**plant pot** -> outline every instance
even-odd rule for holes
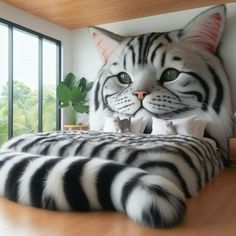
[[[74,109],[72,105],[71,105],[68,107],[63,108],[64,114],[64,123],[68,125],[76,125],[77,113]]]
[[[89,119],[89,117],[88,113],[77,113],[76,118],[76,124],[80,125],[84,124],[82,125],[88,125],[89,121],[88,123]]]

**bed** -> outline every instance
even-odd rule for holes
[[[116,210],[126,213],[135,222],[153,227],[168,227],[180,222],[186,210],[185,197],[197,196],[201,188],[224,167],[221,155],[213,140],[206,138],[200,138],[188,135],[171,135],[125,134],[91,131],[83,131],[65,132],[58,132],[44,133],[21,135],[6,142],[0,151],[0,194],[20,203],[53,210],[74,210],[81,211],[101,209]],[[156,207],[163,206],[162,212],[150,211],[150,202],[157,198]],[[142,217],[132,214],[134,208],[138,211],[138,206],[142,212]],[[142,191],[147,187],[147,192],[140,194],[138,198],[135,194],[136,191]],[[74,195],[83,200],[79,205]],[[80,164],[86,162],[87,168]],[[137,198],[137,205],[132,203]],[[89,160],[94,160],[90,164]],[[152,195],[152,200],[148,199]],[[172,219],[169,214],[173,215]]]

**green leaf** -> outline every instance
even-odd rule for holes
[[[58,98],[62,101],[60,102],[67,103],[71,100],[71,91],[64,83],[60,83],[57,87],[56,91]]]
[[[86,91],[86,83],[87,83],[85,78],[84,77],[80,79],[79,83],[79,87],[83,88],[82,89],[82,91]]]
[[[72,95],[71,99],[73,103],[76,103],[80,102],[80,103],[84,101],[87,95],[87,92],[82,92],[80,87],[76,87],[78,88],[74,88],[72,91]]]
[[[74,103],[80,100],[80,98],[81,88],[77,87],[75,88],[73,88],[71,93],[72,97],[71,95],[71,101]]]
[[[80,101],[83,102],[84,102],[85,99],[87,95],[87,94],[86,90],[85,92],[81,92],[80,95]]]
[[[86,86],[87,91],[90,91],[92,89],[94,82],[88,82]]]
[[[70,74],[67,74],[64,80],[64,84],[68,85],[66,86],[68,87],[72,90],[73,88],[78,86],[78,81],[77,83],[76,76],[72,73],[68,73]]]
[[[75,106],[75,110],[80,113],[87,113],[89,110],[89,106],[81,104],[76,104]]]

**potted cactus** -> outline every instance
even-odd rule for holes
[[[93,85],[93,82],[88,82],[84,77],[80,79],[77,79],[75,75],[72,73],[68,73],[63,81],[58,84],[56,92],[57,92],[57,96],[59,99],[61,103],[60,108],[63,108],[65,111],[65,120],[66,124],[71,125],[75,125],[80,122],[77,122],[77,113],[88,113],[89,109],[87,97],[88,93],[91,89]]]

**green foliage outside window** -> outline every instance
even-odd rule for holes
[[[23,83],[24,82],[14,81],[13,88],[13,132],[15,136],[25,133],[32,133],[38,131],[38,91],[30,88]],[[43,131],[52,131],[56,129],[56,94],[55,87],[48,85],[44,85],[43,90]],[[0,95],[0,145],[6,141],[8,137],[8,88],[7,84],[3,86],[2,91]]]

